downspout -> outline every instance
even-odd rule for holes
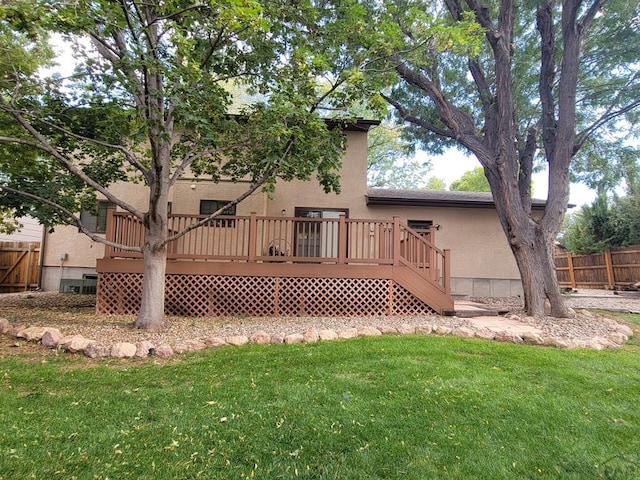
[[[40,252],[40,257],[39,262],[40,264],[39,269],[38,290],[41,291],[42,287],[44,271],[44,266],[45,252],[47,244],[47,230],[45,226],[42,226],[42,236]]]

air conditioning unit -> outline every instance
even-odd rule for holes
[[[59,293],[67,293],[90,294],[95,294],[97,290],[97,278],[84,278],[82,279],[61,279],[59,289]]]

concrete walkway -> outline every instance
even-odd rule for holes
[[[501,313],[507,313],[489,308],[482,304],[466,300],[460,301],[455,301],[454,306],[455,315],[459,317],[468,319],[468,321],[478,328],[485,328],[495,333],[502,332],[514,333],[520,335],[527,333],[539,335],[542,334],[542,330],[517,320],[502,316]]]

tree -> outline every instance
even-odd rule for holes
[[[560,238],[561,243],[571,252],[582,254],[601,252],[609,248],[640,244],[640,195],[633,190],[625,196],[608,199],[606,195],[601,193],[591,205],[585,205],[576,213],[567,217]]]
[[[472,170],[464,172],[461,178],[452,182],[450,186],[450,191],[486,192],[490,192],[491,189],[483,171],[482,167],[477,167]]]
[[[397,188],[401,189],[420,188],[427,173],[430,168],[430,163],[421,164],[409,157],[414,153],[410,144],[404,140],[400,127],[384,122],[370,131],[368,137],[368,185],[374,187]]]
[[[314,172],[326,191],[339,190],[338,171],[345,142],[339,128],[331,129],[318,113],[319,106],[329,104],[333,94],[339,107],[346,105],[357,90],[352,73],[340,66],[340,52],[334,41],[343,39],[338,32],[328,40],[315,26],[321,12],[310,2],[241,0],[193,2],[146,0],[81,0],[57,2],[26,0],[2,6],[0,22],[2,46],[12,48],[10,56],[0,59],[0,171],[2,175],[2,204],[19,214],[29,213],[48,225],[73,224],[94,240],[111,244],[88,230],[77,213],[95,203],[96,192],[143,223],[145,231],[144,246],[124,248],[142,253],[144,265],[142,304],[135,326],[154,329],[164,326],[164,290],[167,244],[261,188],[272,192],[277,180],[309,179]],[[181,232],[169,232],[167,226],[169,189],[188,168],[194,174],[213,179],[250,180],[250,189],[202,222]],[[46,35],[56,31],[75,42],[74,52],[79,63],[75,74],[70,79],[39,77],[36,70],[52,58],[46,47]],[[117,181],[144,182],[149,190],[148,209],[140,210],[113,194],[108,185]],[[231,82],[242,85],[262,100],[243,107],[238,116],[227,114],[232,101],[225,87]],[[327,76],[319,89],[319,76]]]
[[[430,176],[432,177],[429,177],[426,183],[424,188],[427,190],[437,190],[442,191],[446,190],[446,183],[444,179],[439,177],[434,176]]]
[[[612,143],[612,130],[616,129],[616,138],[630,138],[638,115],[640,79],[638,67],[638,1],[606,0],[576,0],[531,2],[459,0],[431,2],[397,0],[384,3],[362,1],[363,17],[378,22],[375,26],[355,22],[349,38],[370,52],[370,63],[361,63],[372,83],[382,87],[381,94],[409,126],[411,135],[426,150],[458,145],[475,155],[485,172],[502,226],[519,268],[524,290],[525,309],[530,315],[543,316],[545,300],[550,300],[552,316],[563,317],[569,314],[562,301],[552,260],[553,241],[561,227],[569,196],[570,167],[601,143]],[[540,218],[531,211],[531,174],[538,160],[547,164],[549,174],[546,210]]]

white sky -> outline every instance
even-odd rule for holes
[[[472,170],[481,164],[473,157],[465,155],[456,149],[453,149],[446,153],[440,156],[430,156],[425,152],[418,152],[415,157],[417,161],[423,162],[431,158],[432,168],[428,175],[442,178],[448,186],[453,181],[458,179],[467,171]],[[596,192],[581,184],[571,184],[570,189],[570,203],[580,207],[586,204],[590,204],[596,197]],[[533,197],[541,199],[546,199],[548,188],[547,172],[545,171],[533,175],[533,180],[534,186]]]

